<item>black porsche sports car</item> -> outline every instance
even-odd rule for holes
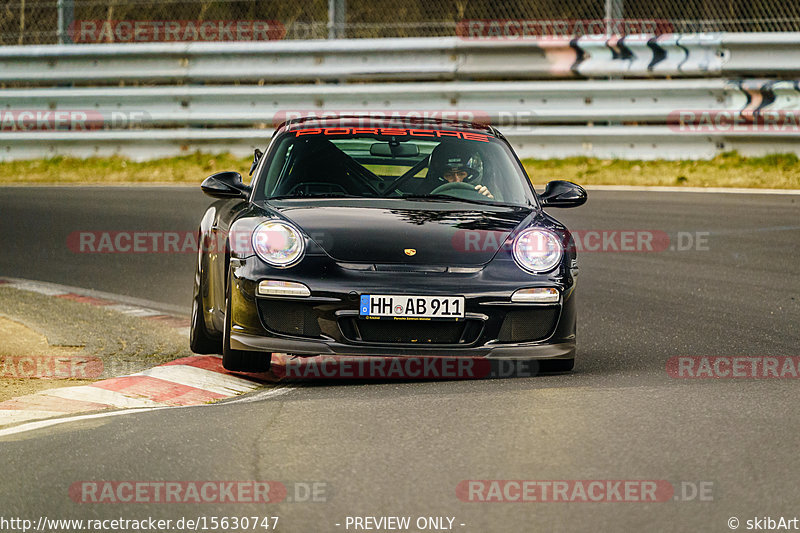
[[[201,218],[191,329],[191,349],[197,353],[223,353],[223,365],[230,370],[258,372],[269,369],[272,352],[298,355],[461,356],[512,359],[549,359],[560,370],[572,369],[576,350],[575,251],[569,231],[542,208],[580,206],[588,196],[578,184],[553,180],[539,196],[508,142],[493,126],[455,121],[406,118],[365,121],[364,117],[301,118],[279,125],[265,153],[256,150],[248,186],[237,172],[220,172],[205,179],[201,189],[216,200]]]

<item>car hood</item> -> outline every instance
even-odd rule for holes
[[[486,263],[492,259],[509,234],[532,214],[532,209],[527,207],[500,205],[480,205],[442,200],[410,200],[319,199],[270,201],[265,206],[274,210],[306,232],[328,255],[340,262],[386,264],[397,263],[435,265],[478,265]]]

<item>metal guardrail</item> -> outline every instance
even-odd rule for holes
[[[59,110],[91,110],[108,117],[115,113],[133,118],[139,127],[190,126],[238,126],[273,127],[288,118],[311,114],[360,114],[376,116],[409,113],[425,116],[446,115],[450,117],[489,122],[499,126],[537,124],[623,123],[636,122],[665,124],[670,115],[681,110],[731,111],[800,110],[800,88],[795,80],[726,80],[713,78],[677,80],[607,80],[524,82],[445,82],[342,85],[334,84],[285,85],[50,88],[7,89],[0,91],[0,97],[7,108],[48,111]]]
[[[27,87],[0,89],[0,113],[18,110],[35,111],[83,110],[103,118],[98,131],[11,131],[0,122],[0,159],[34,158],[65,154],[80,156],[122,154],[139,160],[198,150],[243,153],[266,143],[275,123],[297,115],[337,113],[444,115],[491,122],[499,127],[525,157],[562,157],[580,155],[636,159],[663,158],[708,158],[728,149],[752,155],[774,152],[799,152],[797,131],[718,131],[711,133],[678,130],[667,123],[680,110],[722,111],[740,115],[765,110],[800,111],[799,83],[774,77],[800,73],[800,34],[720,34],[574,41],[469,41],[449,38],[421,39],[287,42],[32,46],[0,48],[0,83],[21,84]],[[125,83],[202,82],[215,85],[118,86]],[[769,73],[772,79],[725,79],[725,77]],[[281,82],[348,81],[352,83],[265,84]],[[574,79],[616,76],[626,79]],[[123,117],[123,124],[114,124],[113,116]]]
[[[797,153],[800,145],[800,132],[795,131],[762,133],[736,132],[711,134],[695,132],[680,132],[665,126],[606,126],[602,127],[580,126],[542,126],[526,127],[512,126],[502,130],[522,158],[558,158],[585,156],[639,160],[660,159],[674,160],[689,159],[709,159],[722,152],[735,150],[745,156],[756,156],[771,153]],[[220,128],[216,129],[179,128],[155,130],[120,130],[73,132],[56,131],[20,133],[0,133],[0,160],[45,158],[60,155],[83,157],[121,155],[136,160],[146,160],[198,151],[213,153],[229,152],[241,156],[252,153],[253,148],[264,148],[269,142],[270,133],[266,130]]]
[[[0,48],[0,83],[73,83],[77,76],[83,82],[114,83],[125,82],[301,82],[321,80],[345,81],[362,80],[408,80],[541,79],[607,76],[644,77],[765,74],[798,72],[799,33],[748,33],[744,34],[707,34],[643,36],[603,39],[584,37],[574,40],[502,40],[486,41],[455,38],[369,39],[355,40],[209,43],[168,43],[18,46]]]
[[[738,83],[717,79],[692,79],[688,80],[608,80],[527,82],[432,82],[422,83],[269,85],[259,86],[183,86],[8,89],[0,92],[2,102],[14,109],[38,110],[73,109],[93,110],[106,116],[116,113],[137,118],[140,126],[252,126],[273,127],[288,118],[309,114],[396,114],[409,113],[432,116],[446,114],[451,117],[487,121],[497,125],[639,121],[665,123],[668,113],[681,109],[737,109],[745,107],[747,94]],[[798,100],[800,93],[791,89],[792,97]]]

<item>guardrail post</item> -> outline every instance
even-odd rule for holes
[[[612,35],[612,30],[616,22],[623,17],[623,0],[605,0],[605,17],[606,35],[608,36]]]
[[[346,11],[346,0],[328,0],[328,39],[339,39],[345,37]]]
[[[58,26],[57,30],[58,42],[62,44],[69,44],[73,42],[70,35],[70,28],[74,21],[74,0],[58,0],[57,4],[58,14]]]

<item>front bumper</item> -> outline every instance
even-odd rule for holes
[[[307,356],[320,355],[481,357],[503,359],[570,359],[575,357],[575,306],[574,281],[569,270],[562,268],[551,274],[534,276],[520,271],[514,263],[494,261],[478,272],[466,274],[410,272],[359,271],[347,268],[326,258],[310,256],[291,270],[272,269],[255,258],[235,262],[232,268],[231,310],[232,314],[231,347],[240,350],[288,353]],[[461,295],[465,297],[466,319],[459,322],[362,320],[358,316],[360,294],[438,295]],[[311,289],[311,297],[265,297],[255,295],[258,282],[264,279],[301,282]],[[516,289],[537,286],[557,287],[561,295],[559,304],[523,304],[511,302],[511,295]]]

